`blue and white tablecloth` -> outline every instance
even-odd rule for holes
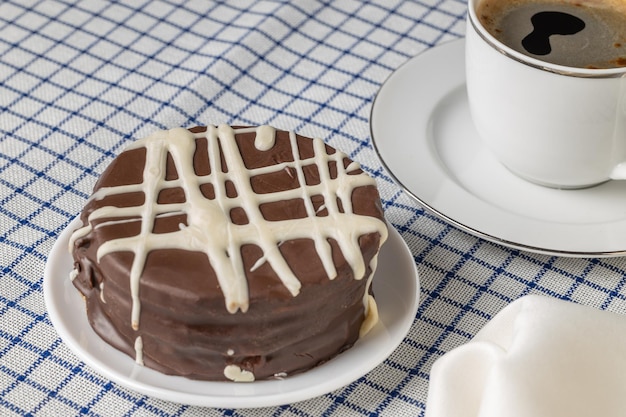
[[[334,416],[419,416],[425,413],[430,367],[443,353],[466,342],[493,316],[512,301],[528,293],[539,293],[617,312],[626,312],[626,259],[574,259],[538,255],[502,247],[464,233],[425,211],[393,182],[372,148],[368,119],[375,94],[386,78],[408,59],[429,48],[464,36],[466,5],[464,0],[390,0],[204,1],[8,0],[0,2],[0,415],[5,416]],[[208,124],[268,124],[322,139],[347,153],[377,179],[389,222],[398,229],[411,249],[421,277],[421,303],[412,328],[400,347],[383,363],[356,382],[324,396],[286,406],[256,409],[210,409],[171,403],[129,391],[109,381],[80,361],[62,342],[49,320],[41,291],[46,258],[61,231],[77,215],[101,171],[126,144],[157,129]]]

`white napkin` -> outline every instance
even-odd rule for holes
[[[437,360],[432,367],[426,417],[599,417],[626,416],[626,316],[547,297],[532,295],[520,298],[503,309],[468,343],[447,353]]]

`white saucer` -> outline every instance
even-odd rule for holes
[[[185,404],[214,407],[237,408],[273,406],[296,402],[324,394],[353,382],[374,368],[389,356],[402,341],[408,332],[416,315],[419,299],[419,279],[413,258],[407,246],[397,231],[391,227],[388,241],[384,245],[379,256],[378,268],[373,284],[381,321],[351,348],[325,364],[304,373],[295,375],[282,380],[262,381],[247,383],[196,381],[174,376],[168,376],[136,364],[133,359],[118,351],[101,340],[88,324],[83,300],[68,278],[73,263],[67,249],[69,236],[80,224],[76,219],[62,233],[50,253],[44,274],[44,296],[50,320],[65,343],[81,360],[106,377],[125,387],[149,396]]]
[[[431,49],[411,59],[388,78],[376,96],[371,113],[371,133],[375,148],[384,164],[396,181],[426,209],[459,228],[482,238],[510,247],[552,255],[587,257],[617,256],[626,254],[626,181],[610,181],[596,187],[579,190],[559,190],[538,186],[518,178],[500,164],[483,146],[470,118],[465,86],[464,63],[464,40],[456,40]]]

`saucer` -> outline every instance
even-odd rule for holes
[[[539,186],[517,177],[499,163],[483,145],[471,120],[465,86],[464,61],[464,40],[460,39],[430,49],[411,59],[392,74],[378,92],[372,107],[370,122],[374,147],[384,165],[399,185],[429,211],[458,228],[481,238],[509,247],[543,254],[578,257],[605,257],[626,255],[626,181],[610,181],[591,188],[575,190],[561,190]]]
[[[62,233],[50,252],[44,273],[43,287],[44,297],[50,320],[63,341],[81,360],[105,377],[127,388],[146,395],[178,403],[201,406],[232,408],[245,408],[284,405],[322,395],[351,383],[373,369],[388,357],[400,344],[410,329],[418,308],[420,287],[418,273],[410,250],[400,235],[393,227],[389,226],[389,237],[379,254],[377,271],[372,284],[378,307],[380,320],[367,334],[356,342],[354,346],[325,363],[308,371],[278,380],[266,380],[247,383],[203,381],[167,375],[136,364],[134,360],[106,343],[93,331],[87,320],[84,300],[68,278],[74,264],[67,248],[70,234],[82,224],[76,218]]]

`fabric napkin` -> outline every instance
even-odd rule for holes
[[[543,296],[529,295],[512,302],[486,324],[470,342],[443,355],[433,365],[427,404],[426,417],[593,417],[626,416],[626,316]]]

